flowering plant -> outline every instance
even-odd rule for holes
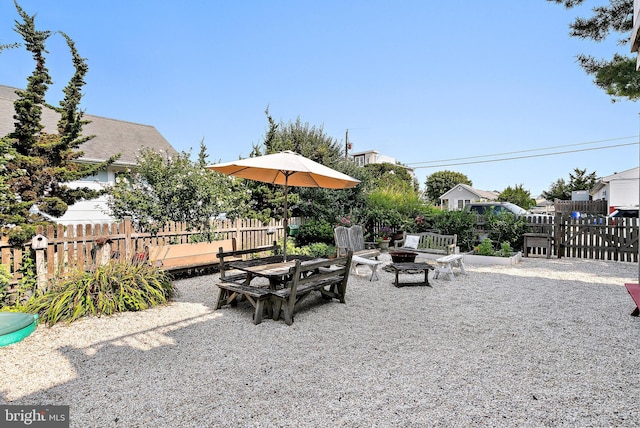
[[[393,233],[393,229],[387,226],[384,226],[380,228],[379,232],[379,236],[384,240],[388,240]]]
[[[337,222],[336,226],[339,226],[350,227],[353,223],[351,216],[347,215],[343,216],[339,216],[335,218]]]

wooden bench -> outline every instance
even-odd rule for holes
[[[453,268],[455,267],[460,269],[462,274],[466,274],[463,258],[463,254],[451,254],[446,256],[439,258],[435,260],[437,264],[434,274],[434,279],[437,279],[440,273],[442,273],[448,276],[451,281],[455,279]]]
[[[253,317],[254,324],[260,324],[262,320],[262,316],[267,303],[271,303],[271,290],[267,287],[262,288],[229,282],[220,282],[216,284],[218,288],[218,296],[216,305],[216,309],[219,309],[223,306],[230,304],[234,307],[237,303],[237,297],[244,296],[251,304],[255,309]]]
[[[347,285],[353,254],[350,250],[346,257],[341,257],[324,261],[303,264],[299,259],[290,271],[291,279],[283,289],[273,291],[272,295],[274,300],[273,319],[277,320],[280,315],[280,309],[282,309],[285,323],[289,325],[293,324],[295,308],[301,301],[313,291],[319,291],[323,297],[330,299],[335,298],[344,304]]]
[[[240,250],[236,250],[234,244],[234,248],[230,250],[222,246],[220,246],[216,255],[220,273],[220,280],[226,282],[243,283],[246,278],[246,273],[238,270],[229,269],[229,262],[240,260],[249,256],[253,256],[262,253],[266,253],[277,254],[281,249],[275,240],[272,245]]]
[[[636,308],[632,311],[631,316],[640,316],[640,284],[630,283],[626,283],[625,286],[631,297],[636,305]]]
[[[398,247],[398,249],[403,250],[415,251],[419,252],[437,254],[454,254],[457,243],[457,235],[443,235],[432,232],[422,232],[420,233],[406,233],[403,239],[403,247]]]
[[[151,264],[159,267],[166,271],[173,272],[188,271],[212,268],[217,267],[219,263],[216,255],[222,247],[227,251],[233,251],[236,247],[236,243],[235,238],[217,241],[182,244],[169,244],[157,246],[150,246],[148,249],[148,259]]]

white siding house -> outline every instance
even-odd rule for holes
[[[378,164],[387,163],[396,165],[399,162],[393,157],[389,156],[380,154],[377,150],[369,150],[367,151],[352,153],[349,158],[358,166],[362,167],[368,164]],[[402,165],[406,169],[410,176],[415,178],[415,173],[413,169]]]
[[[608,211],[611,212],[620,207],[638,206],[640,197],[640,168],[633,168],[631,169],[600,178],[596,184],[589,192],[593,200],[605,199],[608,203]]]
[[[115,182],[117,174],[136,167],[138,153],[143,147],[171,154],[178,153],[161,134],[152,126],[139,124],[85,114],[82,118],[91,122],[83,126],[83,136],[94,135],[95,137],[84,143],[79,148],[85,154],[77,161],[91,163],[100,163],[114,155],[120,153],[120,158],[104,171],[92,177],[88,177],[80,181],[68,183],[68,187],[88,187],[94,189],[101,189],[107,184]],[[114,220],[104,213],[106,209],[105,197],[89,201],[81,201],[71,206],[63,216],[55,221],[63,224],[96,223],[112,221]],[[14,131],[14,101],[18,98],[15,92],[16,88],[0,85],[0,136],[6,135]],[[56,132],[59,115],[51,109],[44,107],[41,120],[45,132]]]
[[[475,189],[465,184],[458,184],[451,189],[440,196],[440,204],[442,209],[449,210],[461,210],[466,205],[473,202],[487,202],[494,201],[498,198],[498,193],[490,191],[486,191]]]

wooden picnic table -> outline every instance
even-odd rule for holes
[[[255,309],[254,314],[254,323],[259,324],[262,320],[264,309],[275,320],[279,319],[281,307],[283,309],[285,322],[290,325],[293,321],[293,314],[295,305],[312,291],[317,290],[328,299],[335,298],[344,304],[344,297],[351,261],[351,252],[347,257],[333,260],[325,258],[313,258],[301,256],[294,260],[282,261],[282,256],[276,256],[240,261],[229,262],[229,267],[235,270],[245,272],[246,276],[243,283],[237,283],[224,281],[217,284],[219,291],[216,307],[218,309],[227,304],[233,305],[239,297],[245,297]],[[259,277],[267,278],[270,284],[252,284],[252,280]]]
[[[327,260],[321,258],[315,259],[308,256],[292,256],[290,255],[285,263],[282,256],[272,256],[247,260],[230,262],[228,267],[248,273],[243,285],[250,286],[253,279],[257,277],[268,278],[270,289],[275,289],[284,284],[287,280],[287,276],[291,268],[295,266],[296,260],[302,260],[303,264]]]

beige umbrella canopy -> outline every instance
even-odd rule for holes
[[[284,259],[286,262],[286,248],[288,217],[287,197],[288,193],[288,186],[329,188],[334,189],[345,189],[355,187],[360,181],[309,159],[297,153],[290,151],[284,151],[277,153],[207,166],[207,168],[227,175],[274,184],[283,185],[285,198],[284,207],[285,214],[284,219],[285,236],[284,241]]]

